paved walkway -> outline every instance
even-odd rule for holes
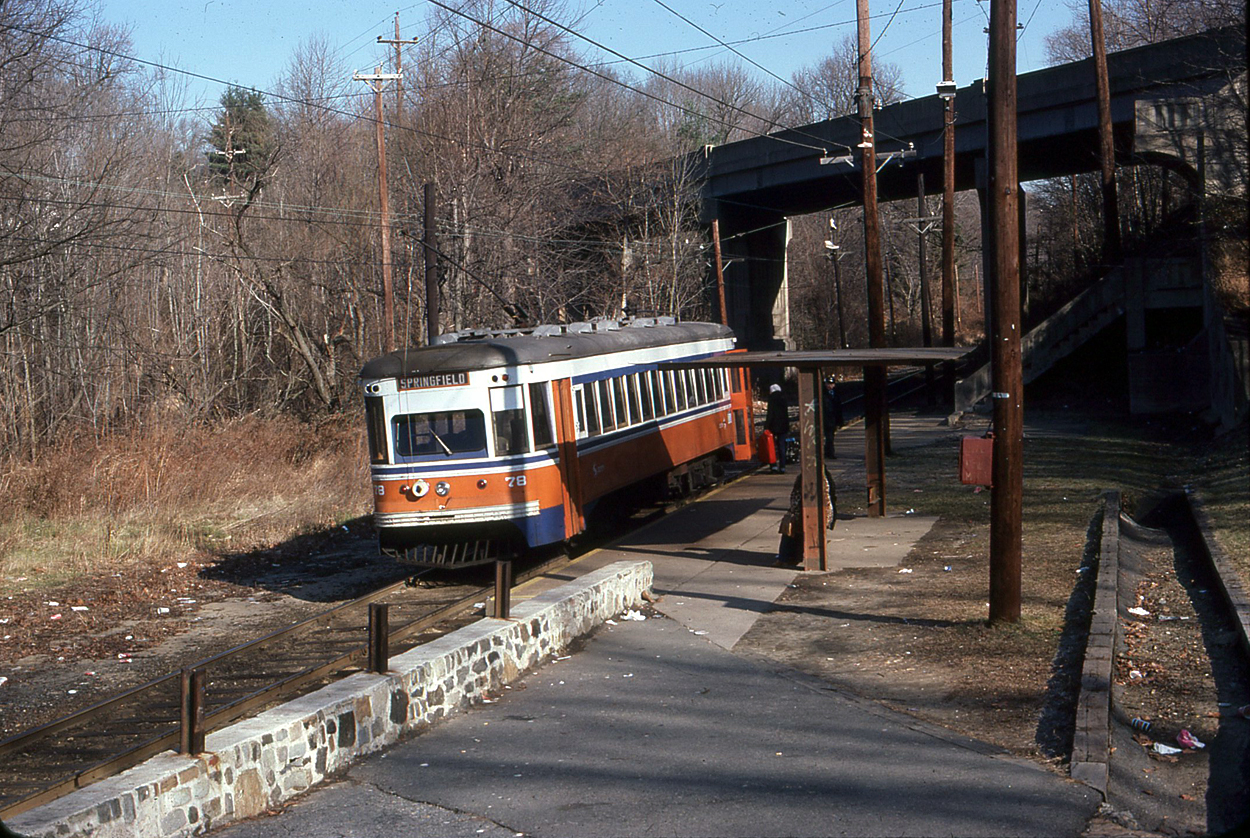
[[[223,836],[493,836],[982,835],[1078,835],[1098,805],[1098,795],[1029,762],[1005,756],[996,749],[836,691],[821,681],[740,658],[729,650],[793,579],[796,572],[771,566],[793,475],[755,474],[577,563],[587,569],[624,558],[653,561],[660,616],[606,626],[568,657],[533,672],[491,704],[478,707],[351,769],[342,780],[309,795],[277,816],[224,829]],[[842,567],[898,563],[932,521],[905,516],[838,521],[832,555]],[[862,458],[856,472],[854,431],[843,431],[835,471],[841,491],[862,491]],[[950,432],[933,419],[895,418],[895,451]]]

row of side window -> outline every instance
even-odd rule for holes
[[[724,369],[657,370],[656,369],[588,382],[575,391],[575,417],[579,437],[594,437],[601,434],[655,420],[726,398],[728,387]]]

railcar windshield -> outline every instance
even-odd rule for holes
[[[479,410],[461,410],[396,416],[393,421],[396,455],[404,461],[473,457],[486,457],[486,431],[483,413]]]

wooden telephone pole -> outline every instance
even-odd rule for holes
[[[873,117],[873,87],[868,0],[857,0],[858,85],[856,95],[861,129],[860,152],[863,198],[863,218],[865,242],[865,262],[868,295],[869,345],[873,348],[882,348],[886,346],[884,280],[880,242],[880,228],[876,177],[877,163]],[[865,369],[865,433],[868,513],[870,517],[884,517],[886,510],[883,474],[886,449],[886,380],[884,367],[874,365]]]
[[[1019,246],[1016,57],[1017,12],[1015,0],[991,0],[988,93],[989,156],[988,199],[992,256],[991,345],[994,443],[993,447],[990,544],[990,622],[1018,622],[1021,611],[1021,588],[1023,391],[1020,322]]]
[[[943,0],[942,60],[943,80],[938,86],[938,92],[944,103],[944,124],[942,238],[942,269],[941,292],[942,318],[942,344],[952,348],[955,344],[955,246],[955,105],[956,85],[953,78],[952,37],[952,0]]]
[[[382,73],[379,65],[373,74],[354,73],[353,79],[366,82],[375,94],[376,116],[376,141],[378,153],[378,176],[380,199],[380,226],[382,257],[382,276],[384,331],[384,352],[395,351],[394,314],[390,233],[389,200],[388,196],[382,92],[387,81],[399,79],[399,73]]]
[[[1102,196],[1104,209],[1104,233],[1103,264],[1108,267],[1119,262],[1121,254],[1121,243],[1115,168],[1114,146],[1110,105],[1109,80],[1100,0],[1089,0],[1090,25],[1092,48],[1096,77],[1096,88],[1099,130]]]
[[[414,39],[405,40],[400,38],[399,12],[395,12],[394,25],[394,39],[384,39],[381,35],[376,37],[379,44],[393,45],[395,53],[395,62],[394,69],[396,78],[395,93],[396,93],[395,124],[403,125],[402,61],[402,45],[415,45],[418,41]]]

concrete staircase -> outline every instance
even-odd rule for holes
[[[1197,265],[1192,259],[1172,258],[1131,259],[1117,267],[1026,334],[1021,341],[1023,383],[1031,383],[1131,309],[1129,332],[1130,350],[1139,350],[1144,345],[1143,316],[1144,309],[1202,305],[1202,287]],[[987,364],[955,383],[955,416],[971,408],[991,393],[991,366]]]

